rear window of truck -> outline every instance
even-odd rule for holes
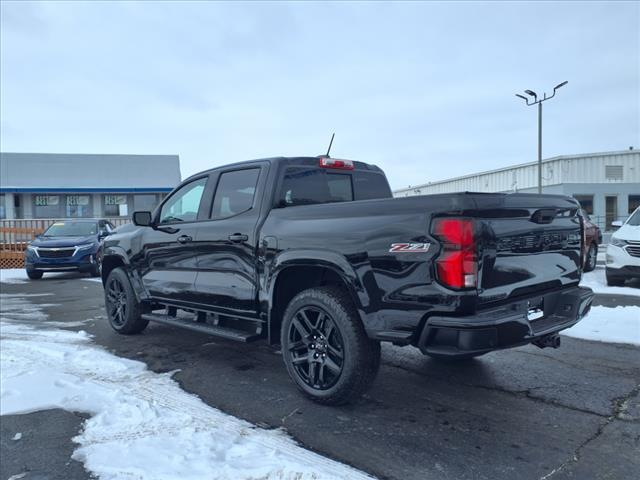
[[[288,167],[285,172],[282,185],[278,199],[277,206],[282,207],[362,200],[382,198],[388,198],[392,196],[389,186],[384,175],[378,172],[361,171],[341,172],[321,168],[305,167]]]

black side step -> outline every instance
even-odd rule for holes
[[[166,315],[150,313],[142,314],[142,318],[149,321],[187,329],[228,339],[247,343],[262,338],[257,332],[248,332],[220,326],[216,326],[204,323],[198,323],[191,319],[174,317]]]

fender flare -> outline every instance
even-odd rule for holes
[[[310,249],[290,249],[279,253],[266,265],[265,274],[265,282],[263,290],[265,297],[260,301],[266,301],[269,306],[269,318],[271,310],[275,288],[279,274],[290,267],[319,267],[328,269],[333,271],[343,280],[347,287],[362,320],[364,310],[370,305],[370,297],[353,265],[342,255],[330,250]]]
[[[103,252],[103,266],[106,258],[116,258],[124,264],[126,272],[131,282],[134,291],[139,302],[149,297],[140,278],[136,270],[131,267],[131,263],[129,257],[123,247],[115,245],[105,246]],[[103,285],[106,280],[103,276]]]

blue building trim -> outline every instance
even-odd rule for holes
[[[10,188],[12,187],[5,188],[0,188],[0,193],[164,193],[172,191],[174,189],[170,187],[142,188],[45,188]]]

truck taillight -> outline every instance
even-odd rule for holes
[[[348,170],[354,170],[354,165],[353,161],[349,160],[344,160],[336,159],[325,157],[320,158],[320,166],[324,168],[328,168]]]
[[[477,248],[475,237],[473,220],[469,219],[447,218],[439,218],[434,221],[432,232],[441,242],[442,252],[436,260],[436,274],[439,281],[446,286],[457,289],[468,288],[475,288],[477,284],[477,273],[478,269]]]

